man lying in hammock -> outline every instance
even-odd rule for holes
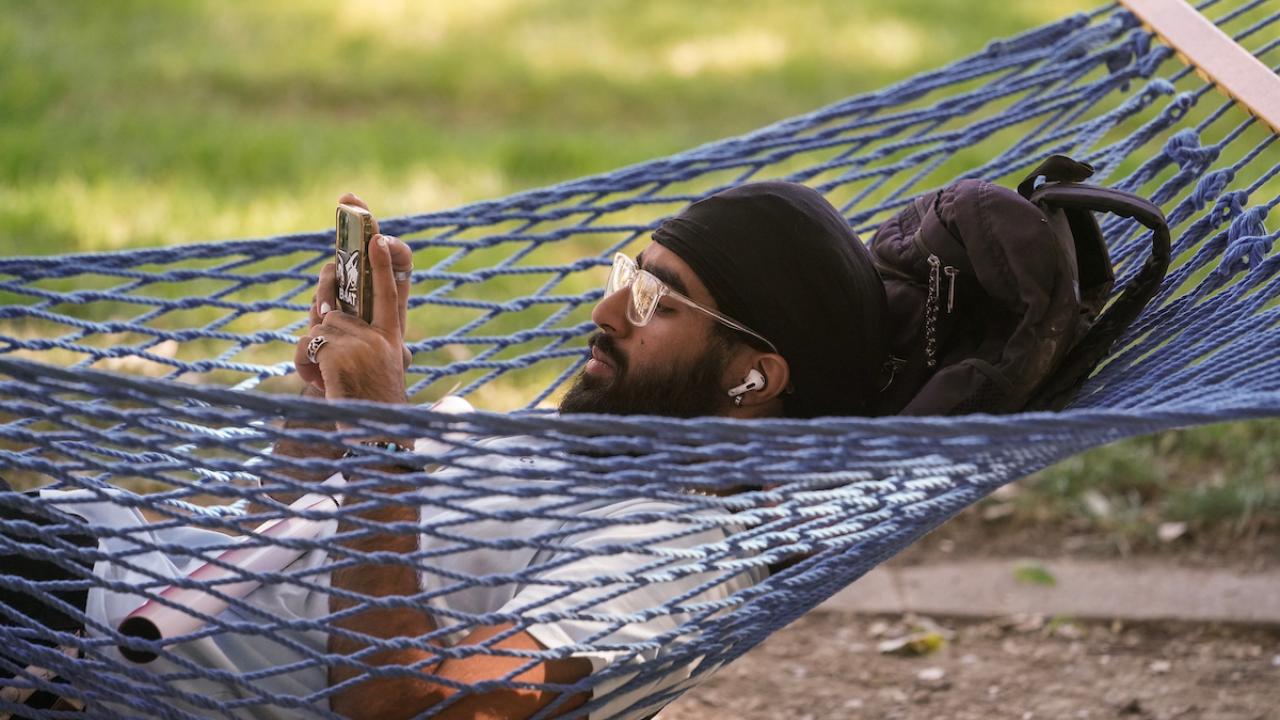
[[[765,570],[753,566],[727,573],[681,572],[680,560],[656,565],[655,578],[618,593],[621,581],[592,588],[592,578],[629,578],[654,567],[655,555],[723,542],[730,529],[710,523],[690,529],[688,507],[658,498],[580,499],[545,458],[512,457],[497,450],[527,439],[495,439],[484,492],[449,503],[434,502],[428,487],[359,515],[361,523],[421,523],[422,535],[387,532],[344,542],[351,553],[438,551],[439,573],[407,564],[347,564],[330,573],[334,593],[284,584],[262,586],[245,603],[281,620],[322,618],[355,607],[354,597],[379,598],[427,594],[425,606],[363,609],[331,620],[336,633],[275,628],[268,634],[235,629],[173,647],[149,668],[174,675],[168,684],[205,697],[261,698],[237,712],[258,717],[289,717],[299,711],[271,701],[288,696],[351,717],[412,717],[442,702],[440,717],[527,717],[555,701],[555,713],[607,698],[591,715],[645,717],[656,710],[637,700],[687,678],[677,669],[658,680],[624,687],[631,676],[618,673],[571,698],[536,685],[568,685],[617,664],[651,661],[662,654],[655,638],[678,630],[689,614],[650,610],[719,601],[763,579]],[[697,202],[660,226],[638,257],[616,256],[603,298],[591,314],[599,330],[590,340],[590,358],[561,403],[561,412],[759,418],[865,414],[884,380],[884,290],[868,254],[835,208],[813,190],[785,182],[742,186]],[[411,251],[396,238],[377,236],[371,246],[375,305],[371,323],[336,310],[334,267],[323,269],[312,306],[310,331],[297,342],[296,367],[313,392],[328,398],[405,403],[405,321]],[[487,651],[441,660],[435,644],[419,640],[434,631],[435,643],[450,647],[485,646],[496,651],[541,651],[573,646],[568,656],[529,667],[529,659]],[[142,601],[137,594],[103,593],[90,597],[89,617],[111,627]],[[457,618],[487,614],[550,617],[547,622],[500,622],[475,628]],[[289,571],[320,575],[329,559],[319,550],[303,556]],[[123,584],[148,582],[147,576],[110,564],[97,575]],[[256,674],[252,680],[219,681],[167,656],[237,675]],[[546,481],[510,480],[503,475],[526,463],[546,470]],[[373,649],[361,637],[414,639],[394,649]],[[517,681],[485,692],[458,691],[457,687],[511,679]],[[261,616],[235,607],[223,615],[245,623],[261,622]],[[118,506],[90,522],[129,524]],[[364,677],[368,668],[414,668],[397,676]],[[277,454],[312,455],[316,448],[280,444]],[[519,539],[555,537],[559,553]],[[144,542],[201,544],[172,533]],[[410,438],[383,438],[384,449],[413,446]],[[458,581],[481,576],[517,577],[506,583]],[[643,547],[646,552],[591,552],[610,546]],[[511,542],[467,545],[459,537]],[[528,488],[538,481],[545,495],[529,497]],[[352,662],[315,659],[326,651]],[[115,540],[128,555],[133,542]],[[67,506],[83,515],[92,508]]]
[[[637,259],[616,255],[603,298],[591,314],[599,330],[589,341],[591,357],[560,405],[561,411],[690,417],[708,415],[744,418],[864,414],[883,381],[883,289],[867,253],[838,212],[817,192],[795,184],[758,182],[699,201],[660,226]],[[403,279],[412,261],[410,249],[394,238],[377,236],[371,248],[376,300],[372,324],[336,311],[333,265],[323,270],[313,304],[311,332],[297,343],[296,365],[302,378],[332,397],[405,403],[402,328],[408,287]],[[373,717],[410,716],[454,693],[446,684],[410,679],[384,679],[355,685],[331,698],[335,712]],[[430,647],[382,653],[379,664],[420,665],[442,678],[465,683],[502,678],[525,664],[524,658],[481,655],[435,665]],[[366,565],[333,573],[333,586],[365,595],[404,595],[421,591],[421,579],[399,567]],[[391,634],[418,636],[436,629],[430,612],[372,609],[337,624],[381,638]],[[526,717],[555,697],[554,693],[508,688],[466,698],[456,705],[462,717],[484,710],[503,717]],[[533,650],[583,642],[600,628],[591,622],[531,626],[495,644],[499,648]],[[517,678],[526,682],[565,683],[591,670],[592,664],[581,657],[545,663]],[[661,596],[631,593],[611,611],[645,610],[699,586],[707,577],[694,575],[659,588]],[[616,557],[554,572],[558,577],[626,572],[640,557]],[[644,641],[671,627],[653,621],[622,627],[611,641]],[[415,538],[383,536],[360,544],[359,550],[413,551]],[[368,513],[377,522],[413,521],[418,507],[397,507]],[[700,600],[724,597],[757,578],[744,573],[718,585]],[[507,623],[474,630],[459,643],[478,643],[514,629]],[[331,635],[330,651],[346,654],[360,651],[364,644]],[[538,605],[528,591],[489,609]],[[340,682],[360,673],[356,668],[338,667],[330,671],[330,682]],[[661,503],[632,503],[626,512],[659,512]],[[584,543],[618,542],[617,526]],[[652,522],[641,529],[654,536],[679,529]],[[717,539],[704,534],[678,540],[689,547]],[[594,512],[617,515],[619,508],[607,506]],[[609,658],[591,657],[597,667]]]

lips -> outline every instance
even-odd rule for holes
[[[591,348],[591,358],[594,360],[611,368],[615,368],[615,363],[607,356],[605,352],[600,349],[598,345],[593,345]]]
[[[622,359],[613,345],[613,339],[606,335],[598,334],[591,338],[589,345],[590,349],[589,358],[586,369],[589,374],[603,374],[614,375],[618,374],[623,366]]]

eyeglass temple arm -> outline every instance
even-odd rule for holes
[[[670,289],[667,294],[687,305],[703,312],[729,327],[749,335],[759,340],[766,345],[776,354],[780,354],[775,345],[760,334],[724,315],[715,310],[704,306],[676,291]]]

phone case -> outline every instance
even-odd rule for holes
[[[372,319],[372,277],[368,254],[369,244],[374,233],[372,215],[365,209],[350,205],[338,205],[335,222],[336,274],[336,293],[339,309],[362,318],[369,323]]]

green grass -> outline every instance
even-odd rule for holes
[[[1017,518],[1025,522],[1067,522],[1080,529],[1111,534],[1134,546],[1158,545],[1157,530],[1162,522],[1185,522],[1190,534],[1207,533],[1227,540],[1244,538],[1263,532],[1280,532],[1280,419],[1245,423],[1219,424],[1126,440],[1069,458],[1021,483],[1014,501]]]
[[[747,130],[897,80],[979,49],[989,41],[1094,6],[1089,0],[986,2],[717,2],[439,1],[427,3],[277,0],[272,2],[44,2],[10,0],[0,40],[0,254],[54,253],[269,235],[325,227],[334,197],[348,189],[359,191],[384,216],[438,209],[629,164]]]

